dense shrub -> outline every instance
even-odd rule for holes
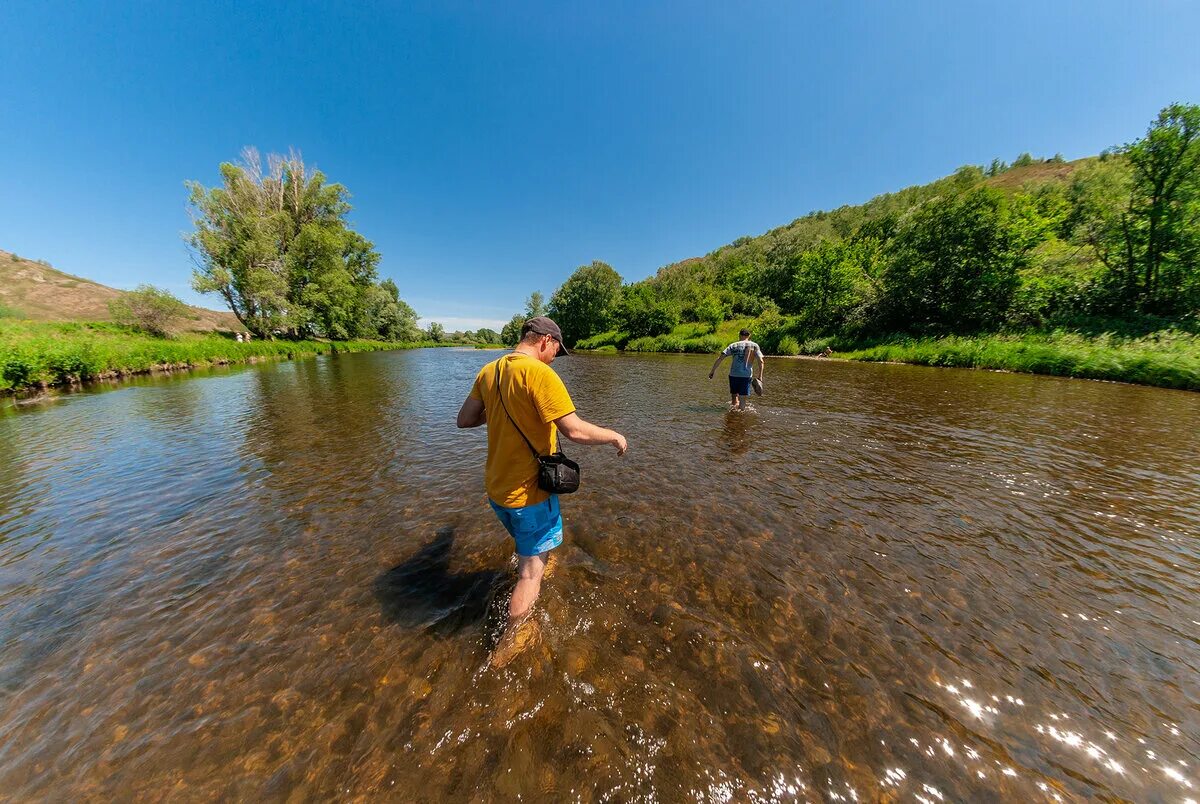
[[[699,338],[688,339],[684,341],[684,351],[691,353],[714,353],[719,351],[724,347],[724,343],[719,338],[714,335],[707,335]]]
[[[168,291],[145,284],[133,291],[125,293],[108,304],[110,313],[117,322],[139,329],[147,333],[161,337],[166,336],[172,328],[188,311],[184,303]]]
[[[800,354],[800,346],[796,339],[790,335],[781,337],[775,350],[775,354],[786,356],[792,356]]]
[[[685,342],[683,338],[673,335],[662,335],[657,339],[657,347],[656,351],[665,352],[685,352]]]
[[[831,337],[824,337],[805,340],[800,346],[799,354],[811,355],[820,354],[824,352],[826,348],[833,349],[833,343],[835,339]]]
[[[630,339],[630,335],[627,332],[613,330],[582,339],[576,343],[574,348],[585,350],[597,350],[604,346],[612,346],[617,349],[623,348]]]
[[[650,352],[659,351],[659,339],[655,337],[643,337],[631,340],[625,346],[625,351],[640,352]]]

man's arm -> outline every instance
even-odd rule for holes
[[[576,413],[572,412],[554,420],[554,424],[562,434],[573,442],[586,445],[600,445],[609,444],[616,447],[618,455],[623,455],[627,449],[627,443],[625,437],[616,431],[592,424],[580,418]]]
[[[721,362],[725,359],[726,355],[723,353],[719,354],[710,371],[709,375],[709,379],[712,379],[715,373]]]
[[[759,371],[758,378],[761,382],[765,365],[765,357],[760,348],[757,353],[759,367]]]
[[[471,428],[486,424],[486,411],[483,402],[472,397],[468,397],[464,402],[458,413],[457,420],[457,428]]]

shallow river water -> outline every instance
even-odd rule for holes
[[[1200,394],[1030,376],[809,360],[768,360],[767,392],[748,413],[726,413],[724,378],[708,381],[709,356],[578,355],[555,362],[583,416],[626,433],[630,452],[567,446],[583,466],[583,489],[562,501],[567,533],[538,605],[538,638],[502,670],[489,667],[487,650],[512,577],[512,551],[481,490],[485,432],[456,430],[453,418],[478,368],[497,353],[446,349],[342,356],[148,380],[0,411],[0,799],[147,800],[390,798],[408,801],[1035,801],[1200,799]]]

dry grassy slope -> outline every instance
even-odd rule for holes
[[[52,321],[60,320],[111,320],[107,302],[120,296],[124,292],[88,280],[63,273],[46,264],[17,257],[6,251],[0,249],[0,305],[24,319]],[[231,313],[189,307],[189,319],[182,323],[184,328],[203,331],[244,329]]]
[[[1012,168],[998,175],[987,179],[986,183],[993,187],[1007,191],[1021,190],[1027,183],[1035,185],[1046,182],[1065,183],[1074,170],[1090,162],[1095,161],[1095,157],[1088,157],[1068,162],[1040,162],[1022,167]]]

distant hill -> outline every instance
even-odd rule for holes
[[[125,292],[58,271],[45,262],[28,260],[0,249],[0,303],[1,313],[24,319],[44,321],[112,321],[108,306],[109,302],[121,296]],[[188,306],[188,318],[182,325],[187,329],[201,331],[245,329],[233,314]]]
[[[929,199],[954,188],[958,173],[931,182],[876,196],[861,204],[843,206],[833,210],[813,212],[756,236],[745,236],[719,248],[704,257],[687,258],[660,270],[660,275],[681,270],[694,272],[701,271],[715,257],[728,256],[746,248],[771,253],[781,249],[790,251],[809,246],[823,238],[847,237],[863,222],[889,214],[903,214]],[[995,175],[984,177],[984,183],[1007,194],[1036,189],[1040,185],[1068,185],[1074,170],[1095,161],[1096,156],[1069,161],[1037,159],[1029,164],[1007,167]]]

